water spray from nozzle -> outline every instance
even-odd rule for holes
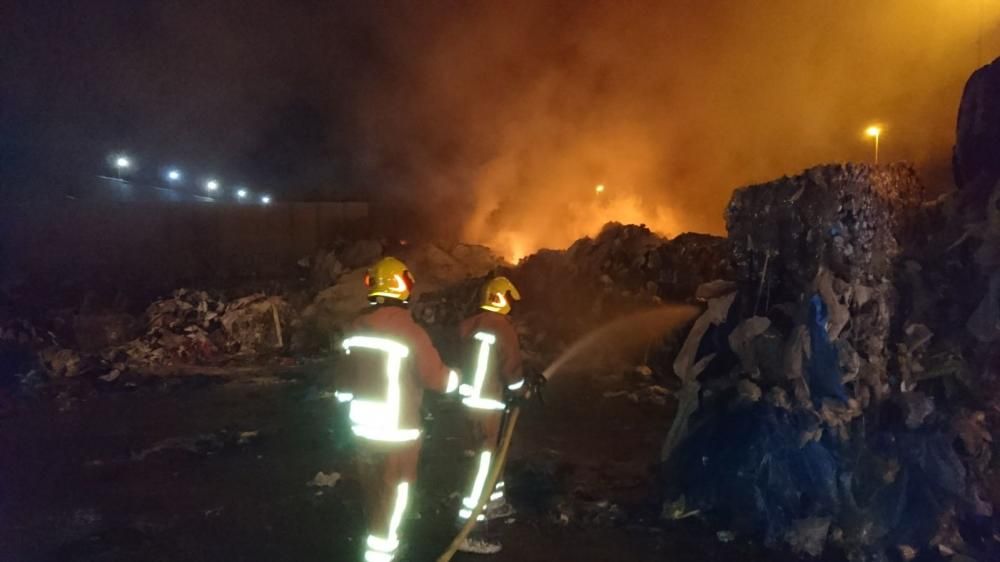
[[[692,320],[700,312],[697,307],[690,305],[665,305],[655,309],[643,311],[616,319],[590,332],[572,344],[551,364],[543,371],[542,376],[549,380],[573,360],[582,356],[586,352],[602,346],[613,348],[610,352],[602,357],[613,356],[621,357],[637,353],[651,343],[660,341],[671,332],[679,329]]]

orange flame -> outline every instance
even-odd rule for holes
[[[555,208],[534,208],[529,215],[516,218],[524,220],[504,220],[495,231],[490,222],[498,219],[501,205],[491,209],[482,222],[473,221],[467,225],[466,237],[472,241],[486,245],[512,263],[517,263],[526,256],[544,248],[562,249],[567,247],[579,238],[596,235],[604,225],[611,221],[629,224],[644,224],[656,233],[665,236],[672,236],[681,232],[681,223],[670,208],[662,204],[654,204],[633,193],[629,189],[617,189],[598,192],[602,197],[584,197],[560,204]]]

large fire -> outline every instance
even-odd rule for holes
[[[668,237],[686,231],[724,234],[723,211],[733,188],[796,172],[820,162],[874,160],[875,138],[859,134],[875,121],[892,128],[891,141],[883,129],[878,161],[913,160],[929,183],[948,183],[947,165],[956,115],[938,107],[954,107],[969,73],[995,51],[1000,0],[985,0],[981,9],[957,9],[954,0],[927,0],[918,11],[906,0],[878,2],[745,2],[743,8],[691,11],[680,19],[667,2],[655,10],[641,3],[632,9],[574,8],[565,14],[542,7],[511,16],[503,4],[446,26],[427,57],[418,60],[416,88],[399,89],[400,99],[378,106],[376,126],[392,129],[399,114],[415,120],[398,133],[379,137],[401,141],[389,154],[412,155],[402,169],[413,169],[451,199],[420,196],[438,224],[449,218],[464,225],[463,239],[489,245],[512,261],[543,248],[564,248],[582,236],[593,235],[608,221],[642,223]],[[555,34],[548,22],[566,21]],[[386,111],[397,106],[414,111]]]
[[[577,199],[566,200],[564,204],[538,213],[531,213],[527,220],[503,221],[495,228],[490,228],[488,223],[471,224],[468,234],[470,239],[488,246],[512,263],[516,263],[525,257],[543,248],[560,249],[565,248],[581,237],[596,235],[605,224],[611,221],[634,224],[644,224],[654,231],[665,236],[674,236],[682,230],[682,226],[671,209],[662,203],[647,200],[628,187],[602,183],[581,186]],[[498,217],[495,208],[491,216]]]

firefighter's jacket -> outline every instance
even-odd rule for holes
[[[517,333],[508,316],[488,311],[483,311],[462,322],[458,331],[467,357],[463,366],[463,383],[459,388],[464,403],[471,408],[503,410],[505,394],[509,392],[520,392],[524,386],[521,351]]]
[[[354,434],[373,441],[394,442],[414,441],[420,437],[420,411],[424,389],[444,393],[449,382],[448,371],[424,329],[415,323],[407,309],[392,305],[381,305],[371,309],[353,321],[342,344],[346,355],[336,395],[340,402],[350,402],[350,417]]]

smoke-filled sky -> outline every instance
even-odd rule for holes
[[[647,2],[437,2],[231,1],[199,2],[6,0],[0,10],[0,164],[17,170],[41,166],[83,171],[114,150],[129,150],[148,173],[170,163],[182,164],[194,176],[219,173],[226,181],[265,186],[279,198],[363,197],[405,205],[437,233],[493,244],[508,255],[563,245],[611,220],[644,222],[668,235],[690,230],[721,232],[723,209],[733,188],[795,172],[821,162],[871,159],[872,147],[861,131],[873,121],[884,124],[880,159],[915,161],[929,184],[946,188],[957,106],[964,81],[974,69],[1000,55],[1000,0],[683,0]]]

